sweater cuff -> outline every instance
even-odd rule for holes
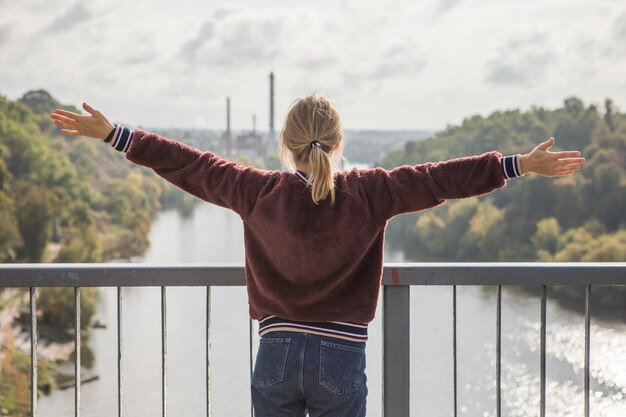
[[[505,156],[501,159],[503,172],[506,179],[509,179],[524,176],[526,173],[522,173],[521,166],[521,154],[516,154],[518,155]]]
[[[118,151],[126,153],[130,147],[132,142],[133,137],[131,129],[125,126],[121,125],[117,125],[112,139],[110,143],[112,147]]]

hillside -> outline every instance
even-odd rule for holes
[[[19,101],[12,101],[0,96],[0,262],[38,262],[49,260],[64,262],[98,262],[119,257],[140,254],[146,249],[149,227],[160,206],[159,199],[163,193],[163,185],[152,172],[135,168],[124,160],[122,155],[93,140],[62,137],[47,115],[53,108],[62,107],[75,111],[71,106],[63,106],[46,92],[40,90],[27,93]]]
[[[588,163],[575,175],[559,178],[547,178],[532,174],[520,179],[510,180],[505,188],[483,197],[449,202],[433,210],[402,216],[391,222],[388,232],[388,242],[404,250],[407,261],[517,261],[626,262],[626,115],[616,111],[611,101],[607,100],[601,109],[593,105],[586,106],[580,99],[570,98],[558,109],[535,108],[524,112],[517,110],[494,113],[487,117],[476,116],[465,119],[460,126],[451,126],[427,140],[406,143],[404,147],[387,155],[381,163],[386,168],[429,161],[436,161],[497,150],[504,154],[526,153],[540,142],[553,135],[557,141],[553,150],[581,150]],[[619,305],[626,304],[625,291],[613,291],[605,295]]]

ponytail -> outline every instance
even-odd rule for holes
[[[323,200],[330,194],[331,200],[331,204],[333,204],[335,200],[335,191],[332,170],[332,162],[330,157],[317,142],[317,146],[312,144],[309,154],[308,161],[310,170],[309,179],[311,183],[312,192],[312,198],[315,204],[319,204],[319,201]]]
[[[308,183],[311,188],[311,196],[314,203],[318,204],[330,195],[332,205],[335,201],[335,190],[333,178],[333,168],[343,157],[343,132],[337,111],[328,98],[318,93],[310,96],[299,98],[292,105],[288,112],[279,140],[279,150],[284,166],[294,169],[299,165],[307,165],[308,177]]]

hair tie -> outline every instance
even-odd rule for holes
[[[320,147],[321,145],[319,141],[315,140],[314,140],[310,142],[311,149],[315,148],[316,147]]]

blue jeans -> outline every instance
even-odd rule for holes
[[[281,331],[268,333],[261,338],[251,382],[252,400],[255,417],[304,417],[307,413],[311,417],[358,417],[365,416],[367,391],[365,369],[366,365],[365,350],[365,342],[355,342],[307,333]]]

